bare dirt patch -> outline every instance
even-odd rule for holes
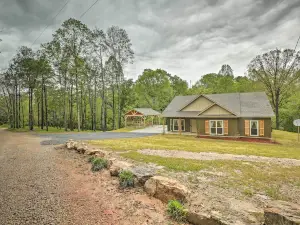
[[[138,152],[147,155],[152,155],[171,158],[183,158],[187,159],[206,160],[229,160],[242,161],[259,162],[270,163],[279,164],[285,166],[300,166],[300,160],[294,159],[281,158],[265,157],[261,156],[243,155],[226,154],[222,154],[211,152],[201,152],[199,153],[183,151],[171,150],[173,151],[163,150],[158,150],[145,149],[141,150],[138,150]]]

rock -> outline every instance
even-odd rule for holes
[[[123,161],[114,160],[111,165],[109,170],[110,170],[111,177],[112,176],[118,176],[119,172],[122,170],[127,170],[133,166],[132,164],[127,162]],[[111,162],[110,160],[109,162]]]
[[[74,145],[74,149],[79,153],[84,154],[85,152],[86,150],[87,152],[88,148],[86,144],[82,142],[75,142]]]
[[[58,150],[63,149],[67,146],[65,144],[61,144],[59,145],[54,146],[54,149]]]
[[[187,215],[187,221],[191,223],[191,224],[198,225],[229,225],[229,223],[227,223],[211,215],[206,214],[202,213],[197,213],[189,211]]]
[[[169,202],[167,201],[176,199],[174,200],[186,201],[187,196],[189,195],[189,192],[185,186],[181,184],[177,181],[172,179],[160,176],[154,176],[147,180],[144,186],[145,191],[151,196],[152,196],[159,199],[164,202]]]
[[[137,182],[142,185],[144,185],[147,180],[155,175],[156,171],[156,169],[149,167],[142,166],[139,166],[128,169],[134,174],[134,175],[137,179]]]
[[[77,142],[76,142],[71,139],[67,141],[66,144],[67,149],[70,150],[74,149],[75,144],[77,144]]]
[[[87,150],[86,149],[85,154],[90,155],[95,155],[99,157],[104,158],[106,154],[106,153],[98,149],[93,149],[91,150]]]
[[[264,211],[265,225],[300,225],[300,206],[296,204],[288,202],[282,201],[273,201],[268,204]]]

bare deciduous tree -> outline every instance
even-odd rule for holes
[[[298,52],[291,49],[287,49],[283,50],[276,49],[271,51],[255,57],[250,63],[248,67],[248,72],[250,77],[263,83],[268,94],[271,99],[271,105],[275,111],[276,119],[276,129],[279,129],[279,108],[283,101],[288,97],[291,85],[300,80],[300,51]]]

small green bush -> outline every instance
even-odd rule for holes
[[[88,158],[88,162],[92,163],[92,162],[98,157],[92,156]]]
[[[132,172],[127,170],[124,170],[120,172],[119,175],[120,186],[124,188],[129,187],[134,187],[134,176]]]
[[[183,222],[186,221],[187,211],[185,208],[179,201],[175,200],[170,200],[167,206],[167,211],[168,213],[174,220]]]
[[[97,158],[97,157],[93,159],[92,158],[91,164],[92,162],[92,171],[99,171],[103,169],[103,168],[107,168],[108,166],[108,162],[107,160],[102,158]]]

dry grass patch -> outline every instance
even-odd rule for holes
[[[112,140],[101,140],[91,141],[92,144],[99,145],[107,149],[118,151],[139,150],[143,149],[164,150],[177,150],[193,152],[206,152],[227,153],[241,155],[253,155],[271,157],[300,159],[300,143],[296,142],[297,134],[283,131],[273,131],[273,137],[283,145],[256,143],[233,141],[210,139],[206,139],[196,138],[192,136],[164,135],[159,135],[148,137],[124,139]]]
[[[280,190],[282,185],[287,185],[300,191],[299,182],[300,184],[300,167],[282,167],[274,164],[264,163],[234,161],[222,160],[203,161],[177,158],[166,158],[158,156],[154,156],[144,155],[134,151],[131,152],[121,153],[122,156],[136,161],[147,163],[154,163],[165,167],[166,169],[185,172],[190,171],[198,171],[203,170],[207,172],[211,171],[215,173],[220,172],[227,175],[223,177],[220,177],[216,180],[215,185],[225,188],[234,188],[248,196],[251,196],[255,193],[263,193],[274,199],[281,199],[285,200],[290,198],[284,194],[282,194]]]

